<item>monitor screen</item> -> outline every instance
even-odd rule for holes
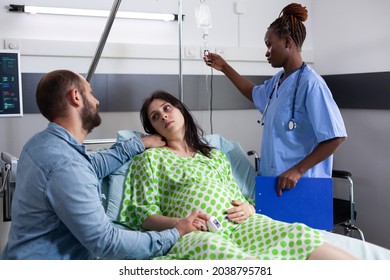
[[[20,52],[16,50],[0,50],[0,117],[19,117],[23,116],[22,90],[21,85],[20,55]]]

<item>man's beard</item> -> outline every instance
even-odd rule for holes
[[[84,99],[84,108],[82,112],[81,113],[81,117],[83,129],[84,129],[89,133],[96,127],[100,125],[101,123],[101,118],[98,112],[98,110],[97,105],[95,109],[93,108],[92,104]]]

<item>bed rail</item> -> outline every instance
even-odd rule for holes
[[[105,139],[87,139],[82,143],[85,145],[92,145],[109,144],[113,144],[117,141],[116,140],[115,138],[109,138]]]

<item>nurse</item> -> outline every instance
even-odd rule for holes
[[[207,65],[224,73],[244,96],[254,103],[262,115],[260,122],[263,128],[259,175],[264,176],[278,176],[278,194],[282,195],[282,190],[293,188],[301,177],[331,177],[334,153],[347,137],[346,131],[342,117],[329,89],[322,77],[302,60],[301,49],[306,36],[306,29],[303,23],[308,17],[307,9],[299,4],[293,3],[286,6],[281,12],[278,18],[268,27],[264,38],[267,49],[265,56],[273,68],[283,68],[274,76],[260,85],[255,85],[237,72],[220,56],[214,53],[207,54],[204,59]]]

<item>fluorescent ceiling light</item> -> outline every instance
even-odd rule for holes
[[[9,12],[19,12],[33,14],[44,14],[65,15],[82,16],[99,17],[103,17],[107,18],[110,12],[103,10],[78,9],[68,8],[46,7],[21,5],[10,4]],[[170,21],[177,21],[179,17],[175,14],[150,13],[134,12],[122,12],[118,11],[116,14],[116,18],[137,19],[153,20]]]

